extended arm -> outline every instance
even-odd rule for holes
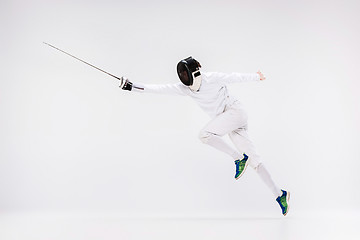
[[[171,84],[148,84],[136,83],[130,82],[127,78],[123,77],[120,78],[120,83],[119,87],[123,89],[124,90],[140,92],[153,93],[165,94],[178,95],[185,95],[183,87],[181,83]]]
[[[237,83],[254,81],[265,80],[265,76],[259,71],[256,73],[222,73],[216,72],[212,73],[208,73],[210,78],[214,80],[215,81],[219,81],[227,84],[230,83]]]

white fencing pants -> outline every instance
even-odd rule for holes
[[[201,131],[199,137],[201,141],[231,156],[235,160],[242,159],[244,152],[249,158],[249,165],[254,168],[264,182],[270,189],[276,197],[282,194],[281,190],[276,186],[267,170],[261,162],[260,157],[255,150],[254,145],[250,139],[247,132],[247,114],[242,108],[240,104],[234,103],[234,104],[226,108],[224,112],[218,115],[207,124]],[[236,149],[230,146],[220,137],[228,134]]]
[[[218,115],[207,124],[201,131],[199,135],[200,140],[205,143],[217,149],[230,155],[235,160],[243,158],[243,153],[249,156],[249,165],[255,169],[260,163],[260,156],[256,153],[253,142],[249,138],[247,131],[247,116],[246,112],[242,109],[240,105],[235,103],[231,106],[226,108],[224,112]],[[222,137],[227,134],[228,134],[236,149],[230,146],[220,137]]]

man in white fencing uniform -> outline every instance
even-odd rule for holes
[[[289,205],[288,205],[290,193],[277,187],[255,150],[254,146],[247,134],[247,115],[239,101],[229,95],[226,84],[250,81],[256,81],[265,80],[264,75],[260,72],[248,74],[235,73],[227,74],[215,72],[211,73],[200,72],[201,64],[191,56],[177,63],[177,71],[181,82],[174,84],[160,84],[162,85],[134,83],[123,77],[120,79],[120,87],[125,90],[141,92],[174,94],[179,95],[188,96],[195,100],[198,104],[212,119],[200,132],[199,137],[202,142],[211,146],[229,155],[234,159],[236,168],[235,179],[239,179],[244,173],[248,165],[254,168],[266,185],[270,188],[281,208],[284,216],[288,213]],[[235,147],[229,146],[221,137],[228,134]]]

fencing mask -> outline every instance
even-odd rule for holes
[[[199,62],[190,56],[190,57],[180,61],[177,65],[177,72],[179,77],[181,81],[184,85],[189,86],[190,89],[195,92],[199,91],[201,84],[201,75],[200,70],[201,66]]]

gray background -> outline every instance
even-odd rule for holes
[[[116,213],[123,216],[154,215],[185,216],[213,216],[280,215],[280,211],[271,193],[250,167],[240,181],[233,180],[234,166],[231,158],[201,143],[197,138],[198,132],[210,119],[188,98],[135,93],[121,91],[116,80],[41,43],[48,42],[118,76],[125,75],[134,82],[153,83],[177,83],[176,65],[179,60],[192,55],[202,63],[204,71],[239,72],[256,72],[260,68],[268,79],[264,82],[229,85],[231,93],[243,102],[249,114],[250,133],[265,163],[278,185],[292,192],[292,215],[296,215],[359,209],[360,126],[359,95],[359,1],[101,1],[36,1],[2,0],[0,4],[0,70],[0,212],[80,212]]]

